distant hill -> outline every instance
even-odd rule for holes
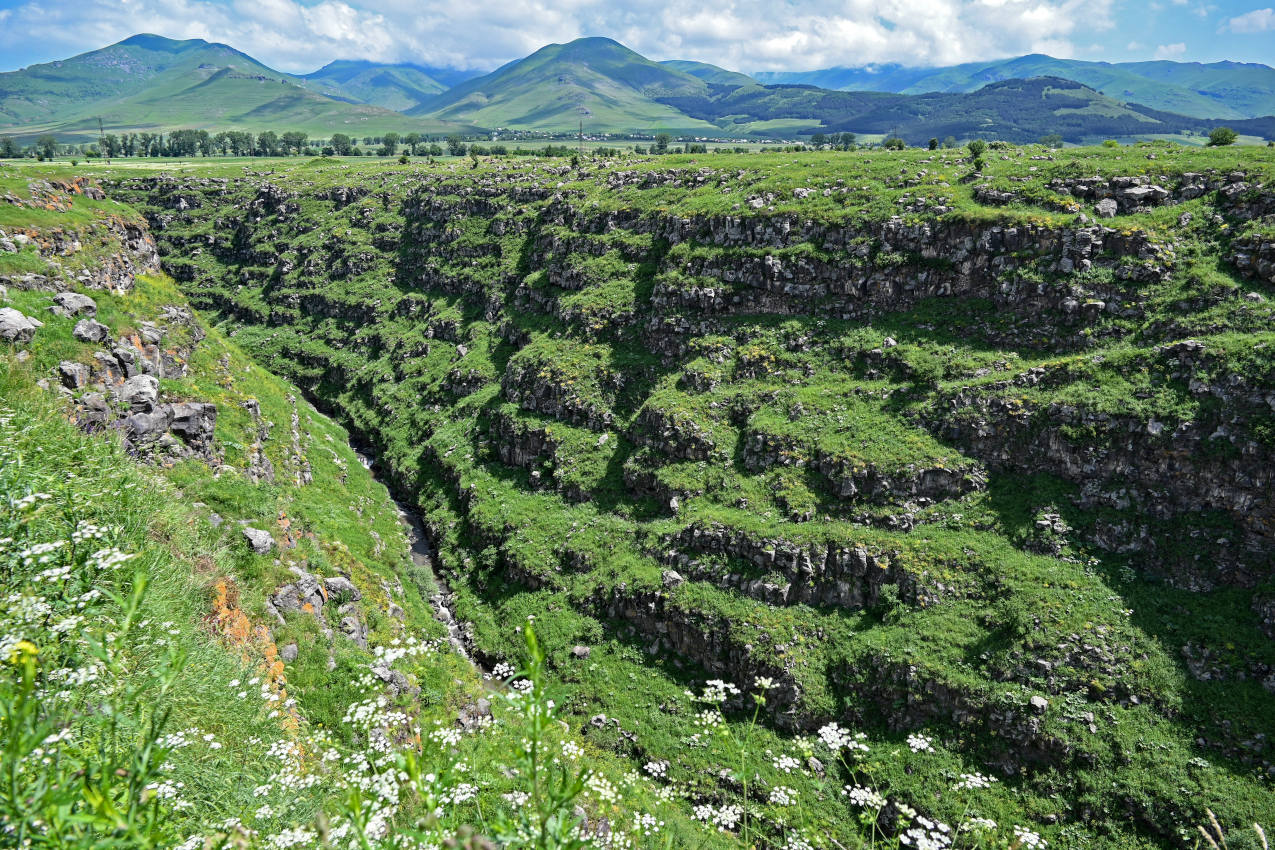
[[[682,60],[655,62],[608,38],[592,37],[548,46],[485,75],[413,65],[339,60],[303,77],[281,73],[224,44],[141,35],[67,60],[0,74],[0,131],[28,138],[50,131],[64,140],[96,139],[99,117],[109,132],[193,129],[301,130],[320,138],[340,131],[359,138],[414,131],[435,135],[507,129],[551,132],[636,133],[735,139],[789,139],[823,131],[900,135],[911,144],[948,136],[1030,142],[1055,133],[1072,142],[1204,132],[1223,120],[1245,135],[1275,136],[1275,118],[1193,117],[1226,107],[1235,112],[1275,108],[1275,91],[1264,82],[1275,70],[1259,65],[1153,62],[1118,65],[1070,62],[1037,55],[997,62],[928,70],[895,66],[817,71],[804,75],[820,84],[762,84],[785,75],[762,74],[762,81],[706,63]],[[1093,78],[1092,84],[1049,72],[1056,67]]]
[[[1223,62],[1205,64],[1164,61],[1112,63],[1057,59],[1037,53],[1010,59],[933,68],[916,68],[893,64],[796,72],[756,72],[751,76],[765,84],[806,84],[846,91],[877,91],[910,94],[938,92],[971,92],[993,82],[1045,76],[1057,77],[1082,83],[1118,101],[1141,104],[1150,108],[1199,118],[1242,119],[1275,114],[1275,69],[1262,64]]]
[[[1164,134],[1206,130],[1215,123],[1121,103],[1081,84],[1060,78],[1046,77],[993,83],[971,93],[936,93],[916,95],[861,91],[833,91],[805,85],[752,86],[700,96],[660,98],[663,102],[693,117],[720,126],[755,126],[761,122],[804,119],[809,122],[800,132],[848,132],[899,135],[911,144],[920,144],[932,137],[968,138],[973,136],[1027,143],[1055,133],[1072,142],[1092,141],[1098,138]]]
[[[430,98],[467,79],[478,76],[479,72],[432,68],[411,64],[384,64],[361,60],[337,60],[312,73],[297,77],[305,87],[334,98],[372,105],[399,112],[406,112],[419,106]]]
[[[510,63],[483,77],[471,78],[407,113],[494,128],[546,130],[569,130],[582,121],[592,130],[614,132],[671,129],[682,131],[714,130],[714,126],[695,120],[656,100],[665,97],[709,95],[709,84],[698,77],[648,59],[609,38],[592,37],[546,46],[525,58]]]
[[[739,72],[729,71],[712,64],[686,60],[666,60],[658,63],[666,67],[701,79],[710,84],[736,86],[755,85],[758,81],[747,75]]]
[[[145,33],[101,49],[64,60],[0,74],[0,131],[29,135],[50,131],[63,138],[96,137],[98,117],[109,131],[154,131],[181,128],[275,130],[299,130],[319,134],[335,132],[374,136],[390,130],[449,131],[460,125],[409,119],[384,107],[338,100],[303,87],[298,79],[277,71],[228,46],[196,39],[179,41]]]

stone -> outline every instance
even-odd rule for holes
[[[575,645],[571,651],[572,656],[581,660],[589,658],[591,653],[590,647],[579,645]]]
[[[286,663],[290,663],[296,660],[299,654],[299,647],[295,642],[287,644],[281,648],[280,653],[281,660]]]
[[[54,297],[54,304],[49,307],[50,312],[62,317],[67,318],[83,315],[91,317],[96,315],[97,309],[96,302],[91,298],[82,294],[71,292],[59,292]]]
[[[81,389],[87,385],[90,375],[90,370],[85,364],[73,361],[62,361],[58,367],[57,372],[62,385],[69,389]]]
[[[217,414],[216,405],[209,403],[178,403],[170,406],[172,417],[170,430],[189,446],[197,450],[207,452],[213,448],[213,438]]]
[[[685,578],[675,570],[667,570],[662,573],[662,583],[665,588],[671,589],[679,586],[685,582]]]
[[[329,599],[347,601],[358,601],[362,599],[361,593],[349,579],[343,576],[336,576],[323,579],[324,588]]]
[[[31,342],[37,329],[43,325],[39,321],[25,315],[13,308],[1,308],[0,313],[0,340],[16,344],[23,344]]]
[[[126,439],[134,448],[150,443],[158,441],[167,434],[172,421],[170,408],[161,407],[157,409],[132,413],[125,419],[123,424]]]
[[[1112,198],[1106,198],[1099,201],[1095,207],[1095,212],[1100,219],[1110,219],[1115,217],[1119,210],[1118,202]]]
[[[1038,695],[1035,695],[1030,698],[1030,705],[1034,713],[1039,714],[1037,715],[1043,714],[1048,710],[1049,702],[1046,698]]]
[[[245,527],[242,532],[244,538],[255,553],[264,555],[270,552],[274,547],[274,541],[272,536],[267,531],[250,527]]]
[[[142,412],[147,412],[153,410],[158,400],[159,384],[155,377],[147,375],[136,375],[129,378],[115,391],[118,402],[132,410]]]
[[[106,342],[110,337],[110,328],[94,319],[82,319],[75,326],[72,332],[75,339],[88,343],[100,344]]]

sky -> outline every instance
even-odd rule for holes
[[[224,42],[279,70],[303,74],[338,58],[413,62],[421,65],[489,70],[547,44],[587,36],[609,36],[653,59],[696,59],[739,71],[800,70],[885,63],[930,66],[1037,53],[1064,58],[1115,61],[1166,59],[1185,61],[1234,60],[1275,64],[1275,7],[1257,0],[861,0],[627,0],[291,0],[0,0],[0,70],[64,58],[110,44],[140,32]]]

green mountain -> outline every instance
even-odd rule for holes
[[[1072,143],[1111,137],[1131,137],[1206,131],[1214,122],[1123,104],[1083,85],[1059,78],[1044,77],[993,83],[971,93],[935,93],[919,95],[856,91],[832,91],[811,86],[751,86],[708,95],[660,99],[695,118],[714,123],[725,131],[733,127],[765,134],[765,127],[785,121],[801,135],[818,131],[900,135],[910,144],[920,144],[932,137],[985,138],[1027,143],[1055,133]],[[1244,125],[1260,122],[1234,122],[1246,132],[1261,132]]]
[[[1119,101],[1137,103],[1156,109],[1200,118],[1241,119],[1275,114],[1275,68],[1253,63],[1218,62],[1209,64],[1162,61],[1125,63],[1112,63],[1057,59],[1039,53],[1003,60],[934,68],[916,68],[897,65],[885,65],[829,69],[807,72],[759,72],[753,75],[759,82],[775,84],[805,84],[841,90],[858,90],[916,94],[935,92],[972,92],[992,82],[1044,76],[1058,77],[1082,83]]]
[[[739,72],[729,71],[718,66],[707,63],[687,60],[666,60],[658,63],[666,67],[701,79],[710,84],[736,86],[755,85],[757,81],[745,74]]]
[[[673,108],[656,101],[658,97],[705,96],[710,91],[707,83],[698,77],[647,59],[609,38],[581,38],[566,44],[552,44],[480,78],[470,79],[407,113],[494,128],[550,130],[573,129],[582,120],[588,130],[617,132],[665,129],[693,132],[714,130],[713,126],[687,117]]]
[[[110,46],[65,60],[0,74],[0,131],[31,135],[48,131],[65,138],[96,137],[99,117],[108,131],[163,130],[181,128],[273,130],[290,129],[322,134],[333,132],[374,135],[391,130],[448,131],[456,126],[429,121],[407,120],[399,113],[377,106],[338,100],[303,87],[297,79],[277,71],[228,46],[195,39],[182,42],[144,33]]]
[[[358,60],[337,60],[310,74],[302,75],[303,85],[329,97],[373,105],[399,112],[404,112],[418,106],[431,97],[447,90],[449,85],[432,76],[429,69],[409,64],[382,64]]]

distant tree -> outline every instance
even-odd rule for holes
[[[943,149],[955,149],[957,146],[957,141],[954,136],[948,135],[943,141]]]
[[[0,135],[0,158],[11,159],[22,157],[22,148],[12,136],[6,135]]]
[[[821,132],[812,134],[811,139],[811,145],[816,148],[821,148],[828,143],[828,138],[826,134]]]
[[[234,156],[247,156],[252,154],[256,147],[256,141],[253,134],[243,131],[232,131],[227,134],[230,148]]]
[[[982,156],[987,147],[986,142],[980,139],[976,139],[971,141],[967,144],[967,148],[972,158],[976,159]]]
[[[411,132],[403,136],[402,142],[407,146],[411,155],[417,155],[417,149],[422,140],[420,134],[415,132]]]
[[[906,144],[903,139],[897,136],[891,136],[882,141],[882,147],[888,150],[903,150],[906,148]]]
[[[331,137],[330,144],[336,154],[342,156],[346,156],[350,155],[353,148],[353,141],[350,136],[338,132]]]
[[[306,146],[309,137],[306,133],[298,131],[286,131],[280,137],[280,141],[285,150],[300,154]]]
[[[1059,134],[1055,133],[1044,136],[1039,140],[1041,144],[1051,148],[1062,148],[1064,142],[1063,137]]]
[[[382,145],[388,151],[388,155],[392,156],[396,153],[400,137],[397,133],[391,132],[385,134],[382,138]]]
[[[466,147],[461,138],[458,134],[452,134],[447,137],[446,142],[449,154],[453,156],[464,156]]]
[[[443,153],[442,147],[436,143],[432,143],[428,146],[427,155],[431,157],[440,157]]]
[[[1224,126],[1220,126],[1215,128],[1209,133],[1207,146],[1214,147],[1228,146],[1233,144],[1238,140],[1238,135],[1233,129]]]
[[[52,159],[56,156],[57,144],[56,137],[50,134],[43,134],[36,141],[36,148],[38,153],[45,159]]]
[[[928,143],[928,149],[933,151],[939,149],[940,142],[937,137],[932,137]]]
[[[662,154],[667,153],[669,145],[671,141],[671,136],[667,133],[661,133],[656,135],[655,140],[654,153]]]
[[[1103,146],[1109,148],[1116,148],[1120,146],[1119,142],[1114,139],[1108,139],[1103,141]]]
[[[265,156],[278,156],[282,150],[281,144],[278,135],[272,131],[267,131],[258,135],[256,144],[256,148],[258,155]]]
[[[201,144],[208,139],[207,131],[201,130],[182,129],[174,131],[170,134],[167,151],[168,155],[176,157],[195,157],[200,150]]]

